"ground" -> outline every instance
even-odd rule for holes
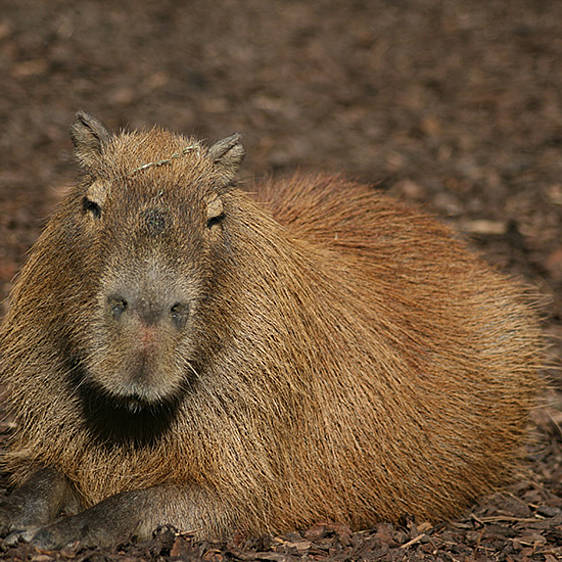
[[[504,0],[449,2],[429,0],[307,1],[220,0],[216,2],[110,1],[24,0],[3,4],[0,13],[0,70],[3,76],[0,103],[0,296],[6,297],[12,279],[62,190],[76,178],[68,127],[79,108],[97,115],[109,128],[162,126],[213,140],[241,131],[248,154],[242,174],[244,179],[301,168],[339,171],[419,204],[459,230],[496,267],[534,283],[546,297],[544,331],[553,342],[545,361],[552,384],[546,406],[535,413],[538,441],[528,451],[529,471],[508,491],[483,500],[456,520],[433,526],[421,521],[403,521],[401,525],[382,524],[355,534],[339,524],[325,523],[286,536],[249,540],[237,535],[227,544],[198,543],[164,528],[151,541],[112,549],[83,549],[77,544],[60,553],[41,553],[26,545],[0,547],[0,557],[41,562],[54,558],[98,561],[147,559],[266,560],[557,560],[562,556],[562,405],[559,363],[562,337],[562,71],[562,2]]]

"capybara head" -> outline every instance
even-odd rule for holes
[[[238,134],[227,138],[208,149],[193,140],[162,131],[139,132],[111,136],[97,120],[81,112],[73,127],[72,136],[77,156],[86,173],[76,204],[76,236],[89,243],[87,259],[91,261],[88,282],[95,283],[92,303],[82,312],[89,336],[85,343],[83,360],[92,383],[134,412],[146,406],[175,400],[193,369],[190,362],[194,361],[209,331],[202,323],[205,308],[210,306],[216,274],[225,255],[224,223],[228,221],[228,212],[221,197],[231,186],[244,153]]]

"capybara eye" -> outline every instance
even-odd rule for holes
[[[82,201],[82,205],[84,212],[89,212],[97,219],[99,219],[101,215],[101,208],[99,204],[91,200],[86,197],[84,197]]]
[[[207,220],[207,226],[210,230],[213,226],[219,224],[225,216],[223,212],[221,215],[215,216],[212,217]]]
[[[121,297],[115,296],[111,296],[108,300],[110,312],[114,320],[119,320],[122,314],[127,308],[127,301]]]
[[[189,312],[189,304],[181,303],[177,302],[170,309],[170,316],[172,320],[176,327],[180,328],[184,326]]]

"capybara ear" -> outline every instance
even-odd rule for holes
[[[90,168],[94,168],[99,162],[103,147],[109,140],[110,134],[102,124],[94,117],[84,112],[80,111],[75,115],[75,120],[71,128],[71,136],[75,150],[75,154],[81,164],[85,167]]]
[[[241,136],[238,132],[237,133],[218,141],[209,149],[208,154],[209,158],[213,161],[216,170],[219,176],[219,188],[230,183],[238,171],[245,154],[245,150],[240,141]]]

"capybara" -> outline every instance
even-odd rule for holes
[[[296,175],[287,179],[264,181],[243,191],[234,180],[245,150],[236,134],[207,147],[202,142],[159,129],[111,134],[95,118],[79,112],[71,131],[76,153],[83,172],[81,181],[69,191],[46,226],[14,284],[0,333],[0,371],[6,411],[16,423],[2,462],[16,488],[0,510],[0,530],[49,548],[75,540],[101,545],[149,535],[156,526],[167,523],[205,539],[223,538],[237,530],[249,535],[288,531],[321,520],[335,520],[359,528],[408,515],[434,522],[457,514],[478,496],[503,486],[513,476],[540,381],[541,335],[529,292],[482,262],[448,228],[423,213],[371,188],[331,175]]]

